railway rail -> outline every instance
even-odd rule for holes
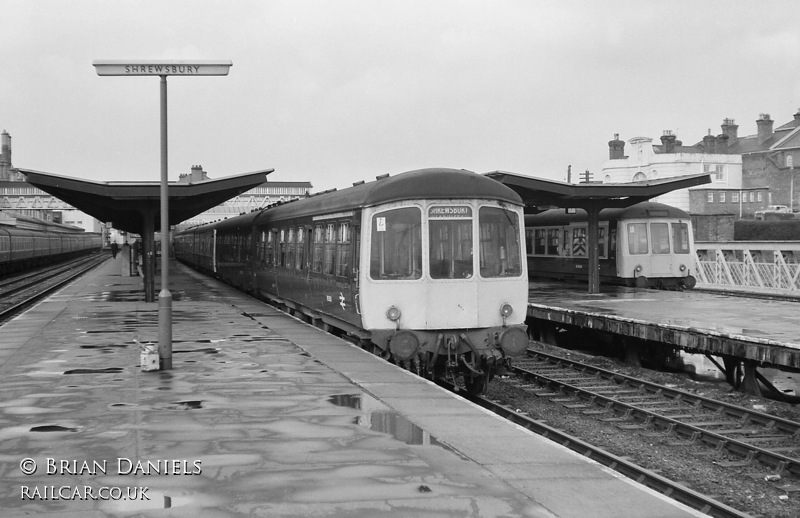
[[[742,466],[756,461],[774,470],[776,474],[800,477],[800,423],[642,380],[539,351],[530,351],[524,360],[515,362],[514,371],[520,378],[523,389],[581,411],[587,415],[594,415],[608,422],[616,422],[620,429],[640,429],[652,427],[692,442],[705,444],[721,452],[729,453],[734,459],[718,463],[723,466]]]
[[[709,496],[693,490],[678,482],[669,479],[616,455],[530,417],[498,402],[479,395],[469,394],[462,390],[458,394],[472,402],[540,435],[591,459],[677,501],[711,516],[722,518],[744,518],[750,515],[716,500]],[[451,390],[456,391],[455,385],[438,379],[439,384]]]
[[[99,265],[111,256],[101,253],[82,257],[44,268],[26,272],[23,274],[5,278],[0,281],[0,325],[17,313]]]

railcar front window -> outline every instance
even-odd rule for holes
[[[371,279],[382,280],[408,280],[421,278],[422,254],[421,229],[421,213],[419,209],[411,207],[391,210],[379,213],[373,216],[371,227],[370,273]]]
[[[676,254],[688,254],[690,251],[689,231],[687,223],[672,223],[672,235],[673,249]]]
[[[651,226],[652,248],[652,253],[658,255],[670,254],[670,244],[669,227],[667,223],[652,223]]]
[[[429,213],[430,269],[431,279],[461,279],[473,277],[473,228],[471,207],[456,207],[458,208],[433,207]]]
[[[515,277],[522,275],[522,248],[519,241],[520,231],[520,224],[518,214],[508,210],[492,207],[482,207],[479,212],[479,233],[480,239],[479,258],[481,277]]]
[[[647,254],[649,250],[647,232],[647,223],[630,223],[627,225],[628,231],[628,246],[630,255],[642,255]]]

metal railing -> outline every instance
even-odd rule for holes
[[[761,242],[749,241],[695,242],[697,288],[737,291],[744,291],[766,295],[779,295],[800,296],[800,241],[767,241]]]

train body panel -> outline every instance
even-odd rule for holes
[[[432,169],[410,172],[335,192],[328,192],[176,234],[176,256],[187,263],[213,272],[228,283],[299,312],[313,322],[323,322],[372,343],[376,348],[396,361],[417,365],[422,371],[463,375],[468,389],[478,391],[506,359],[523,353],[528,343],[524,325],[527,303],[527,265],[523,256],[524,231],[522,205],[517,194],[494,180],[464,170]],[[213,244],[199,252],[204,239]]]
[[[694,261],[694,249],[691,222],[688,214],[676,208],[653,202],[645,202],[623,209],[604,209],[600,213],[598,246],[601,282],[624,284],[629,286],[692,289],[696,282],[691,271]],[[568,214],[562,209],[554,209],[540,214],[526,216],[526,230],[529,273],[532,277],[543,277],[573,279],[588,279],[588,265],[587,214],[581,209]]]
[[[0,230],[0,275],[21,271],[79,254],[100,250],[102,237],[96,233],[47,231],[22,229],[11,226],[1,225]]]

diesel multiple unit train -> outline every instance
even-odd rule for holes
[[[383,356],[429,377],[445,377],[472,392],[480,392],[496,371],[507,365],[507,359],[524,354],[528,343],[525,324],[528,288],[527,268],[524,253],[524,219],[522,201],[513,190],[492,179],[465,170],[445,169],[422,169],[311,196],[233,218],[177,232],[173,240],[176,259],[214,274],[227,283],[284,307],[308,321],[346,333]]]
[[[101,247],[101,235],[96,233],[44,230],[29,230],[0,224],[0,276],[46,264],[81,254],[99,251]]]
[[[599,215],[599,236],[600,278],[601,282],[632,286],[671,289],[692,289],[697,282],[691,271],[695,263],[695,254],[690,217],[685,211],[659,203],[646,202],[620,209],[603,209]],[[583,280],[588,278],[587,213],[581,209],[569,212],[562,209],[553,209],[534,215],[527,215],[525,219],[528,265],[531,277]]]

